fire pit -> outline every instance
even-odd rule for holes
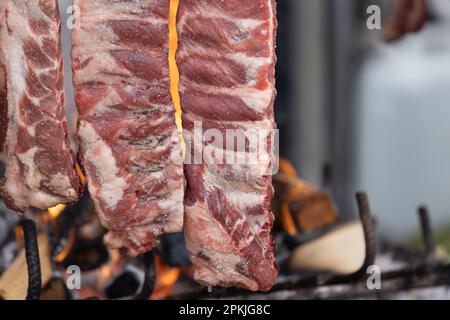
[[[254,293],[238,289],[210,288],[202,287],[193,280],[182,234],[165,235],[156,250],[132,259],[115,250],[107,249],[101,240],[105,231],[95,219],[90,200],[87,195],[76,205],[50,209],[37,215],[35,219],[17,219],[13,213],[2,212],[3,229],[8,222],[9,236],[1,241],[0,258],[7,260],[13,250],[17,252],[23,243],[23,249],[12,262],[5,266],[0,282],[0,294],[3,299],[25,298],[30,300],[45,299],[235,299],[280,299],[381,298],[398,297],[423,288],[430,288],[437,292],[450,282],[450,265],[437,258],[428,212],[423,206],[418,210],[426,251],[418,252],[387,245],[376,238],[375,224],[371,215],[367,195],[359,192],[357,198],[365,245],[365,258],[361,268],[350,274],[339,274],[324,271],[292,272],[287,258],[294,249],[311,242],[330,232],[334,227],[328,227],[311,235],[292,235],[284,228],[276,228],[277,256],[281,269],[280,277],[272,290],[267,293]],[[382,287],[370,287],[370,277],[375,275],[382,280]],[[9,274],[22,275],[13,277]]]

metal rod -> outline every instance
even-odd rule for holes
[[[143,253],[143,258],[145,266],[145,277],[143,285],[140,291],[134,298],[136,300],[148,300],[154,289],[155,285],[156,278],[155,255],[153,251]]]
[[[431,260],[434,259],[435,248],[435,244],[433,236],[432,228],[428,209],[424,206],[420,206],[418,210],[419,217],[420,221],[422,235],[425,245],[425,251],[427,258]]]
[[[361,223],[363,228],[365,247],[365,258],[361,267],[354,273],[347,275],[338,275],[330,274],[316,277],[316,285],[330,285],[340,283],[359,281],[365,278],[369,267],[375,264],[377,249],[377,243],[375,225],[371,213],[368,196],[365,192],[359,192],[355,194]]]
[[[438,264],[431,267],[431,273],[429,263],[412,266],[407,266],[401,269],[382,273],[381,277],[383,280],[382,290],[368,290],[366,282],[360,279],[337,276],[333,279],[324,285],[318,286],[316,280],[308,277],[298,276],[275,285],[271,291],[267,293],[250,293],[246,290],[240,289],[229,289],[219,297],[208,293],[205,289],[183,293],[178,295],[169,297],[170,300],[193,300],[217,298],[228,299],[259,299],[263,297],[266,299],[271,299],[271,295],[282,293],[283,297],[290,296],[296,299],[354,299],[358,297],[369,297],[373,296],[377,297],[381,293],[394,293],[412,289],[428,288],[442,286],[447,286],[450,281],[450,264]]]
[[[361,273],[365,274],[368,267],[375,264],[377,250],[376,235],[375,228],[370,209],[368,197],[365,192],[358,192],[356,195],[360,218],[363,228],[366,247],[365,250],[365,259],[363,264],[359,271]]]
[[[41,272],[39,252],[37,236],[36,224],[31,220],[22,220],[21,223],[23,229],[24,235],[24,243],[26,258],[28,274],[28,289],[26,299],[29,300],[39,300],[41,291]]]
[[[242,290],[240,291],[227,292],[227,295],[220,297],[223,299],[234,299],[238,300],[249,299],[278,299],[280,295],[286,299],[347,299],[370,298],[379,299],[381,295],[387,295],[394,294],[413,289],[418,289],[431,288],[441,286],[447,286],[450,281],[450,265],[440,265],[433,268],[431,273],[429,263],[424,265],[388,272],[381,275],[383,281],[381,290],[368,290],[366,282],[361,280],[351,282],[345,281],[335,282],[334,284],[321,286],[311,285],[300,280],[298,282],[294,281],[276,287],[268,293],[249,293]],[[170,299],[177,300],[182,300],[211,299],[211,297],[204,294],[199,297],[197,292],[192,292],[170,297]]]

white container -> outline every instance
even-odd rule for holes
[[[450,36],[450,24],[429,25],[422,33],[408,36],[399,43],[392,45],[383,45],[377,50],[377,54],[366,63],[358,79],[357,84],[354,110],[356,114],[353,126],[355,143],[352,162],[355,166],[350,190],[366,190],[370,195],[372,208],[378,219],[380,232],[392,240],[405,242],[413,232],[418,232],[417,206],[424,203],[429,207],[432,217],[432,221],[436,229],[450,223]]]

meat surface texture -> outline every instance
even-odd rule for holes
[[[273,191],[270,168],[273,162],[272,146],[269,142],[265,150],[270,156],[251,163],[225,160],[221,164],[221,153],[239,158],[244,151],[222,143],[223,148],[204,137],[209,129],[219,130],[223,141],[228,138],[227,131],[232,129],[239,135],[251,129],[267,133],[267,137],[271,136],[275,128],[273,109],[275,94],[274,68],[275,64],[276,9],[274,0],[181,0],[178,14],[179,45],[177,59],[180,72],[180,92],[183,111],[183,124],[187,145],[187,153],[193,158],[202,148],[202,160],[198,162],[192,161],[184,166],[187,185],[185,201],[185,232],[186,242],[195,270],[195,278],[205,285],[236,286],[254,290],[268,291],[277,278],[278,269],[274,257],[274,247],[271,230],[274,218],[270,207]],[[244,152],[257,152],[247,145]],[[200,123],[201,131],[195,129]]]
[[[73,202],[79,197],[80,185],[68,138],[64,104],[63,81],[63,69],[60,44],[60,18],[57,0],[1,0],[0,5],[0,160],[5,167],[0,182],[0,194],[8,206],[18,211],[33,207],[43,209],[62,203]]]
[[[86,173],[90,193],[102,222],[109,231],[104,240],[111,248],[121,248],[131,255],[137,255],[154,247],[159,234],[181,231],[183,223],[183,208],[184,186],[183,163],[180,150],[179,135],[175,124],[174,107],[171,99],[168,60],[169,34],[168,26],[169,0],[76,0],[75,4],[79,11],[73,34],[73,48],[72,53],[76,99],[79,112],[79,135],[82,163]]]

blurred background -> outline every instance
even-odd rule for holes
[[[350,219],[356,215],[355,191],[362,190],[368,192],[378,227],[378,232],[391,241],[408,245],[419,231],[416,212],[418,205],[424,204],[429,207],[435,229],[443,234],[450,223],[450,153],[447,144],[450,139],[450,36],[450,0],[427,0],[427,22],[420,31],[407,34],[394,41],[386,41],[386,28],[396,11],[394,1],[328,0],[278,0],[279,24],[277,80],[278,96],[276,109],[280,135],[281,155],[291,161],[302,178],[329,191],[343,219]],[[367,21],[371,15],[366,12],[369,5],[378,5],[381,10],[382,30],[368,30]]]

